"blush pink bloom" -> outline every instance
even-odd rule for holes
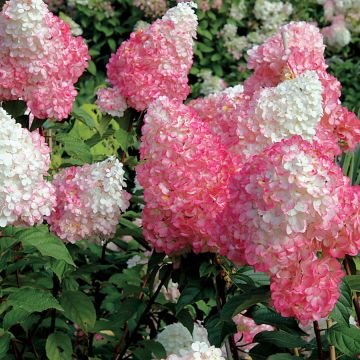
[[[331,157],[339,154],[340,149],[346,151],[353,149],[359,139],[359,122],[355,116],[340,105],[341,85],[338,80],[329,74],[326,70],[327,66],[325,62],[323,38],[318,28],[313,25],[303,22],[294,22],[284,26],[274,35],[268,39],[261,45],[249,50],[249,68],[254,69],[254,73],[244,82],[244,94],[250,97],[250,103],[255,95],[264,88],[272,88],[278,86],[286,80],[298,78],[310,70],[316,73],[322,85],[322,110],[323,115],[316,127],[316,134],[314,142],[324,149],[323,153]],[[285,33],[288,49],[285,51],[281,32]],[[251,119],[251,113],[247,116]],[[252,130],[257,133],[256,129]]]
[[[313,255],[291,265],[271,277],[271,297],[275,308],[282,316],[287,317],[294,316],[304,324],[310,321],[316,321],[328,316],[337,301],[340,294],[339,289],[341,278],[345,275],[341,268],[341,264],[336,259],[330,258],[319,259]]]
[[[253,340],[256,334],[265,331],[271,331],[275,330],[273,326],[262,324],[260,325],[256,324],[254,320],[242,314],[237,314],[233,319],[233,320],[237,327],[237,333],[233,336],[236,343],[237,347],[239,347],[241,351],[238,355],[244,355],[252,349],[257,343],[253,343]]]
[[[102,88],[97,91],[97,98],[96,103],[99,107],[102,112],[107,113],[113,116],[122,117],[124,113],[127,108],[127,104],[125,99],[116,88]]]
[[[194,110],[178,101],[171,100],[165,97],[160,97],[150,105],[144,121],[142,141],[140,150],[143,163],[137,166],[137,174],[139,182],[144,189],[144,198],[146,203],[143,213],[143,225],[145,238],[158,250],[169,254],[183,252],[192,249],[196,252],[208,251],[211,228],[218,214],[226,204],[228,196],[227,184],[230,176],[236,169],[232,158],[222,145],[220,138],[211,133],[206,124],[199,118]]]
[[[55,209],[47,219],[51,230],[61,238],[72,243],[79,240],[84,239],[100,242],[110,238],[115,234],[117,225],[121,214],[128,208],[129,204],[130,195],[123,189],[126,185],[124,177],[124,171],[121,163],[116,159],[110,158],[102,162],[89,165],[89,163],[81,167],[72,167],[66,168],[54,176],[53,183],[56,189],[57,205]]]
[[[77,94],[74,85],[87,66],[89,58],[87,47],[81,37],[73,37],[69,25],[65,24],[62,20],[50,13],[46,5],[40,0],[29,0],[23,1],[11,0],[6,2],[0,14],[0,100],[24,99],[34,115],[41,119],[51,118],[61,120],[67,117],[72,108],[72,104]]]
[[[243,122],[240,113],[242,103],[246,101],[243,97],[243,87],[239,85],[210,95],[190,101],[187,105],[194,109],[202,120],[206,123],[211,131],[215,135],[220,136],[222,144],[231,152],[238,154],[242,154],[244,150],[241,140],[236,130],[237,128],[242,126]]]
[[[188,84],[188,74],[193,62],[193,39],[196,35],[197,19],[190,3],[181,3],[167,11],[163,17],[155,22],[147,29],[139,29],[130,35],[130,39],[122,43],[117,52],[113,54],[107,66],[108,81],[126,98],[127,103],[138,111],[145,110],[151,102],[160,96],[165,95],[172,99],[185,100],[191,90]]]
[[[281,268],[286,268],[287,264],[298,259],[298,253],[304,248],[315,251],[321,249],[321,241],[313,241],[316,237],[335,225],[337,214],[341,209],[341,202],[338,195],[339,189],[345,186],[349,186],[349,179],[343,176],[340,168],[329,158],[321,155],[318,150],[309,143],[303,140],[298,135],[268,147],[259,155],[252,157],[232,178],[229,185],[230,199],[219,219],[219,225],[213,241],[217,242],[221,253],[240,264],[247,263],[254,266],[255,270],[275,273]]]

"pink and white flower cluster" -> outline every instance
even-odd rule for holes
[[[265,331],[273,331],[274,327],[269,325],[263,324],[260,325],[256,324],[254,320],[242,314],[237,314],[233,319],[233,320],[237,327],[237,332],[234,337],[237,346],[240,350],[239,354],[242,358],[246,358],[248,352],[258,343],[253,343],[254,336],[259,333]]]
[[[239,264],[252,264],[256,271],[264,271],[271,276],[272,299],[276,309],[286,316],[295,316],[304,322],[327,316],[339,296],[338,286],[343,273],[337,259],[347,254],[356,254],[360,248],[358,212],[359,190],[351,185],[334,162],[334,157],[343,151],[352,150],[360,140],[360,123],[355,115],[342,106],[340,100],[340,83],[326,71],[323,37],[315,26],[302,22],[287,25],[263,44],[249,51],[249,66],[254,72],[241,88],[230,89],[195,100],[184,106],[180,100],[159,96],[150,104],[143,129],[141,160],[145,160],[137,169],[139,181],[143,187],[146,205],[143,213],[144,235],[155,248],[168,254],[176,254],[186,251],[217,251]],[[285,290],[293,296],[282,302],[281,295]],[[316,257],[320,250],[323,256]]]
[[[61,238],[72,243],[78,240],[85,239],[92,240],[98,242],[114,236],[121,212],[125,211],[129,205],[130,194],[123,190],[126,185],[124,178],[124,172],[122,164],[116,158],[110,158],[102,162],[89,165],[89,163],[81,167],[70,167],[64,169],[54,176],[53,184],[56,190],[57,204],[55,209],[47,219],[51,230]]]
[[[97,91],[97,98],[96,103],[99,107],[102,112],[109,114],[113,116],[122,117],[124,113],[127,108],[127,104],[125,99],[116,88],[102,88]]]
[[[42,223],[43,217],[49,215],[55,204],[55,188],[44,178],[47,176],[50,163],[50,150],[43,138],[38,132],[30,132],[23,128],[0,107],[0,217],[0,227],[4,227],[10,225],[31,225]]]
[[[277,143],[265,149],[262,153],[251,158],[232,178],[229,185],[230,199],[218,221],[219,225],[215,238],[221,253],[227,256],[236,263],[253,265],[256,271],[264,271],[271,276],[272,298],[275,308],[285,316],[295,316],[304,322],[325,317],[331,310],[339,295],[338,287],[343,274],[340,263],[335,258],[350,254],[356,254],[360,248],[359,222],[356,218],[358,211],[358,189],[350,186],[349,179],[343,176],[340,168],[328,157],[322,155],[318,149],[300,137],[296,136]],[[322,258],[318,259],[316,254],[322,250]]]
[[[87,66],[89,58],[87,47],[81,37],[73,37],[69,26],[60,19],[52,14],[42,0],[27,0],[23,1],[9,0],[5,4],[0,14],[0,100],[12,100],[21,99],[25,100],[32,113],[40,119],[53,118],[61,120],[67,117],[71,110],[73,102],[77,94],[74,85]]]
[[[358,34],[360,33],[360,3],[356,0],[318,0],[318,3],[323,5],[324,9],[324,18],[332,24],[322,29],[325,41],[332,49],[339,51],[345,46],[351,42],[351,33]]]
[[[221,138],[213,134],[192,108],[181,103],[162,96],[150,105],[144,120],[142,141],[140,151],[141,159],[147,161],[137,166],[137,174],[139,182],[144,188],[144,197],[146,205],[143,211],[143,222],[144,236],[157,249],[169,254],[183,252],[191,249],[197,252],[209,250],[208,242],[211,237],[211,229],[215,223],[216,217],[222,210],[228,200],[228,193],[227,184],[231,174],[235,172],[236,167],[231,155],[221,143]]]
[[[185,100],[191,90],[188,84],[188,74],[193,61],[193,40],[196,35],[197,18],[192,7],[196,4],[190,3],[179,3],[176,7],[172,8],[160,19],[156,21],[147,29],[139,29],[130,35],[130,39],[122,43],[117,52],[113,54],[107,66],[107,74],[109,83],[125,98],[129,106],[141,111],[146,109],[153,100],[165,95],[171,99],[180,100]]]

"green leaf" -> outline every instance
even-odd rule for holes
[[[326,336],[329,344],[336,346],[335,347],[346,355],[350,356],[354,356],[360,354],[360,329],[359,329],[352,325],[350,327],[340,324],[336,324],[326,331]]]
[[[114,39],[111,38],[107,40],[109,46],[112,52],[115,52],[117,47],[116,43]]]
[[[70,135],[65,133],[60,133],[56,135],[56,140],[63,144],[64,146],[65,151],[71,156],[77,159],[79,159],[87,163],[91,163],[93,159],[91,152],[90,147],[86,144],[79,138]]]
[[[18,242],[19,242],[18,238],[14,237],[2,237],[0,241],[0,255],[11,247]]]
[[[112,119],[112,117],[108,116],[104,116],[100,119],[99,119],[97,127],[96,127],[98,132],[102,138],[108,128],[110,123]]]
[[[129,146],[129,136],[128,132],[120,128],[121,129],[116,130],[114,134],[122,150],[126,152]]]
[[[189,311],[186,309],[184,309],[177,314],[177,319],[191,332],[189,333],[193,333],[194,325],[194,320],[191,315]]]
[[[3,325],[5,330],[7,330],[12,326],[19,323],[24,320],[30,316],[29,312],[23,309],[16,307],[15,307],[6,313],[3,319]]]
[[[285,353],[277,353],[279,354],[275,354],[268,357],[267,360],[293,360],[297,359],[299,360],[299,357],[290,355],[291,354]]]
[[[96,75],[97,70],[96,67],[95,63],[93,61],[89,61],[88,64],[89,65],[87,69],[92,75]]]
[[[242,294],[233,296],[224,306],[221,312],[221,317],[224,319],[232,319],[236,315],[240,313],[244,310],[258,303],[263,302],[268,302],[270,297],[270,292],[268,286],[261,286],[261,287],[253,289],[249,291]]]
[[[60,299],[60,302],[64,310],[64,316],[75,323],[79,325],[81,329],[87,332],[95,326],[96,318],[96,313],[95,308],[90,298],[83,293],[79,291],[64,291]]]
[[[65,262],[70,265],[75,266],[72,258],[69,252],[63,242],[59,238],[52,234],[47,231],[43,231],[41,227],[35,227],[33,228],[23,229],[16,234],[18,238],[22,243],[24,247],[34,247],[44,256],[49,256],[58,260],[61,260]]]
[[[59,333],[54,333],[49,335],[47,339],[45,349],[46,347],[46,355],[49,360],[68,360],[72,358],[73,351],[70,337],[68,335]]]
[[[280,330],[281,331],[265,331],[257,334],[252,342],[257,343],[261,343],[265,342],[276,346],[280,348],[290,348],[303,347],[307,347],[310,345],[299,336],[293,335]]]
[[[203,43],[198,42],[196,45],[200,51],[206,53],[210,53],[214,51],[214,49],[212,47],[208,46]]]
[[[11,335],[8,333],[6,332],[4,333],[1,328],[0,331],[0,359],[6,359],[6,355],[8,350],[11,338]]]
[[[257,309],[251,313],[251,318],[258,324],[265,324],[272,325],[279,329],[289,332],[295,332],[301,335],[307,335],[299,327],[297,321],[293,318],[286,318],[275,312],[274,310],[263,307]]]
[[[185,287],[180,296],[176,305],[176,310],[177,314],[187,305],[191,304],[199,300],[199,295],[201,294],[201,290],[200,283],[198,282],[194,282]]]
[[[342,278],[342,283],[340,287],[340,296],[338,300],[330,314],[329,317],[344,325],[349,326],[349,318],[352,312],[352,297],[351,290],[346,280]]]
[[[211,317],[205,322],[205,326],[208,332],[209,342],[217,347],[220,347],[227,336],[236,332],[236,326],[232,320],[223,320],[218,313]]]
[[[345,277],[346,281],[351,289],[351,290],[355,291],[359,291],[360,293],[360,275],[349,275]]]
[[[24,287],[18,289],[9,295],[7,302],[9,306],[23,310],[29,313],[37,312],[41,312],[48,309],[56,309],[62,311],[63,309],[60,305],[58,301],[53,297],[49,291],[45,291],[41,289],[29,288]]]
[[[166,351],[162,344],[153,340],[145,340],[140,343],[143,347],[149,349],[155,357],[157,359],[161,359],[166,358]]]
[[[97,117],[92,108],[95,105],[88,104],[84,104],[80,107],[73,106],[72,115],[73,116],[82,121],[85,125],[91,129],[96,128],[96,123],[95,119],[97,119]]]

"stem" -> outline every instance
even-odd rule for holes
[[[226,284],[221,274],[221,273],[216,277],[218,278],[213,277],[213,281],[217,296],[216,297],[217,306],[218,312],[220,312],[222,307],[225,303],[226,302],[226,298],[225,294]],[[229,338],[225,340],[225,346],[228,360],[239,360],[239,356],[238,351],[234,337],[235,336],[229,336]],[[217,260],[215,258],[215,262],[218,266],[219,265]]]
[[[12,339],[11,342],[13,350],[16,360],[22,360],[23,358],[21,352],[20,354],[16,344],[16,340],[14,339]]]
[[[283,45],[285,52],[288,50],[288,47],[286,35],[286,31],[284,30],[282,30],[281,33]]]
[[[297,348],[295,348],[293,349],[294,355],[295,356],[299,357],[300,356],[299,351],[299,349]]]
[[[30,332],[29,333],[28,337],[22,348],[21,353],[20,351],[21,358],[22,360],[22,355],[24,354],[27,344],[30,344],[32,347],[32,340],[36,333],[39,327],[45,318],[48,316],[49,312],[48,311],[42,313],[39,319],[35,325],[32,331]]]
[[[335,346],[331,345],[329,345],[330,360],[336,360],[336,355]],[[331,319],[327,319],[326,324],[327,322],[327,329],[330,329],[333,324]]]
[[[169,267],[163,278],[158,286],[156,290],[151,297],[145,309],[141,315],[136,325],[130,336],[124,335],[123,336],[116,347],[115,352],[113,359],[116,360],[122,359],[123,357],[134,340],[141,325],[151,308],[155,301],[163,286],[168,280],[173,269]],[[121,344],[124,343],[124,346]]]
[[[318,350],[318,360],[325,360],[322,344],[320,330],[319,326],[318,321],[314,321],[313,323],[315,335],[316,337],[317,346]]]
[[[354,296],[353,301],[354,306],[358,322],[359,324],[360,322],[360,309],[359,300],[357,292],[354,292]],[[343,261],[343,262],[346,272],[347,275],[352,275],[349,263],[349,258],[351,258],[347,255],[346,255]]]
[[[102,244],[101,260],[100,258],[101,262],[101,263],[105,263],[106,257],[106,250],[108,243],[109,242],[104,242],[103,246]]]
[[[55,298],[57,297],[60,290],[60,284],[59,279],[58,279],[56,274],[53,274],[53,286],[52,293]],[[51,312],[51,317],[50,334],[55,332],[56,320],[56,309],[52,309]]]
[[[19,288],[21,287],[20,282],[20,272],[18,268],[16,270],[16,279],[17,287]]]

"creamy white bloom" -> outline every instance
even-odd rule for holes
[[[201,85],[200,88],[200,93],[206,96],[210,94],[217,93],[225,89],[226,88],[226,84],[224,80],[217,76],[212,74],[211,70],[203,70],[199,73],[198,77],[202,79]]]
[[[174,354],[170,355],[166,360],[226,360],[222,355],[222,350],[213,346],[209,346],[207,343],[201,342],[194,342],[191,346],[190,351],[185,354],[181,356],[178,356]]]
[[[193,2],[188,2],[184,3],[180,3],[176,6],[168,10],[162,18],[163,21],[171,20],[175,25],[176,29],[184,32],[190,34],[191,37],[196,38],[197,26],[198,22],[197,17],[193,9],[198,6]]]
[[[180,323],[175,323],[165,327],[163,331],[159,333],[156,339],[158,342],[162,344],[165,349],[168,356],[173,355],[183,356],[187,354],[192,351],[191,345],[195,342],[200,342],[208,346],[210,346],[208,339],[208,334],[206,329],[202,325],[198,323],[194,323],[193,335],[185,326]]]
[[[258,128],[259,132],[273,143],[289,137],[293,135],[299,135],[306,140],[311,141],[315,133],[315,130],[323,114],[322,101],[322,86],[317,74],[313,71],[307,71],[298,77],[282,82],[276,87],[263,89],[257,97],[253,115],[254,129]]]
[[[285,23],[288,18],[291,14],[293,10],[291,3],[284,3],[280,1],[256,0],[254,8],[254,14],[256,18],[262,22],[264,29],[269,30],[274,30],[278,28],[281,24]]]
[[[42,223],[44,216],[49,215],[55,203],[54,189],[52,185],[44,179],[49,168],[50,160],[50,150],[42,137],[36,132],[30,133],[28,130],[24,129],[0,107],[0,227],[4,227],[8,225],[31,225]]]

